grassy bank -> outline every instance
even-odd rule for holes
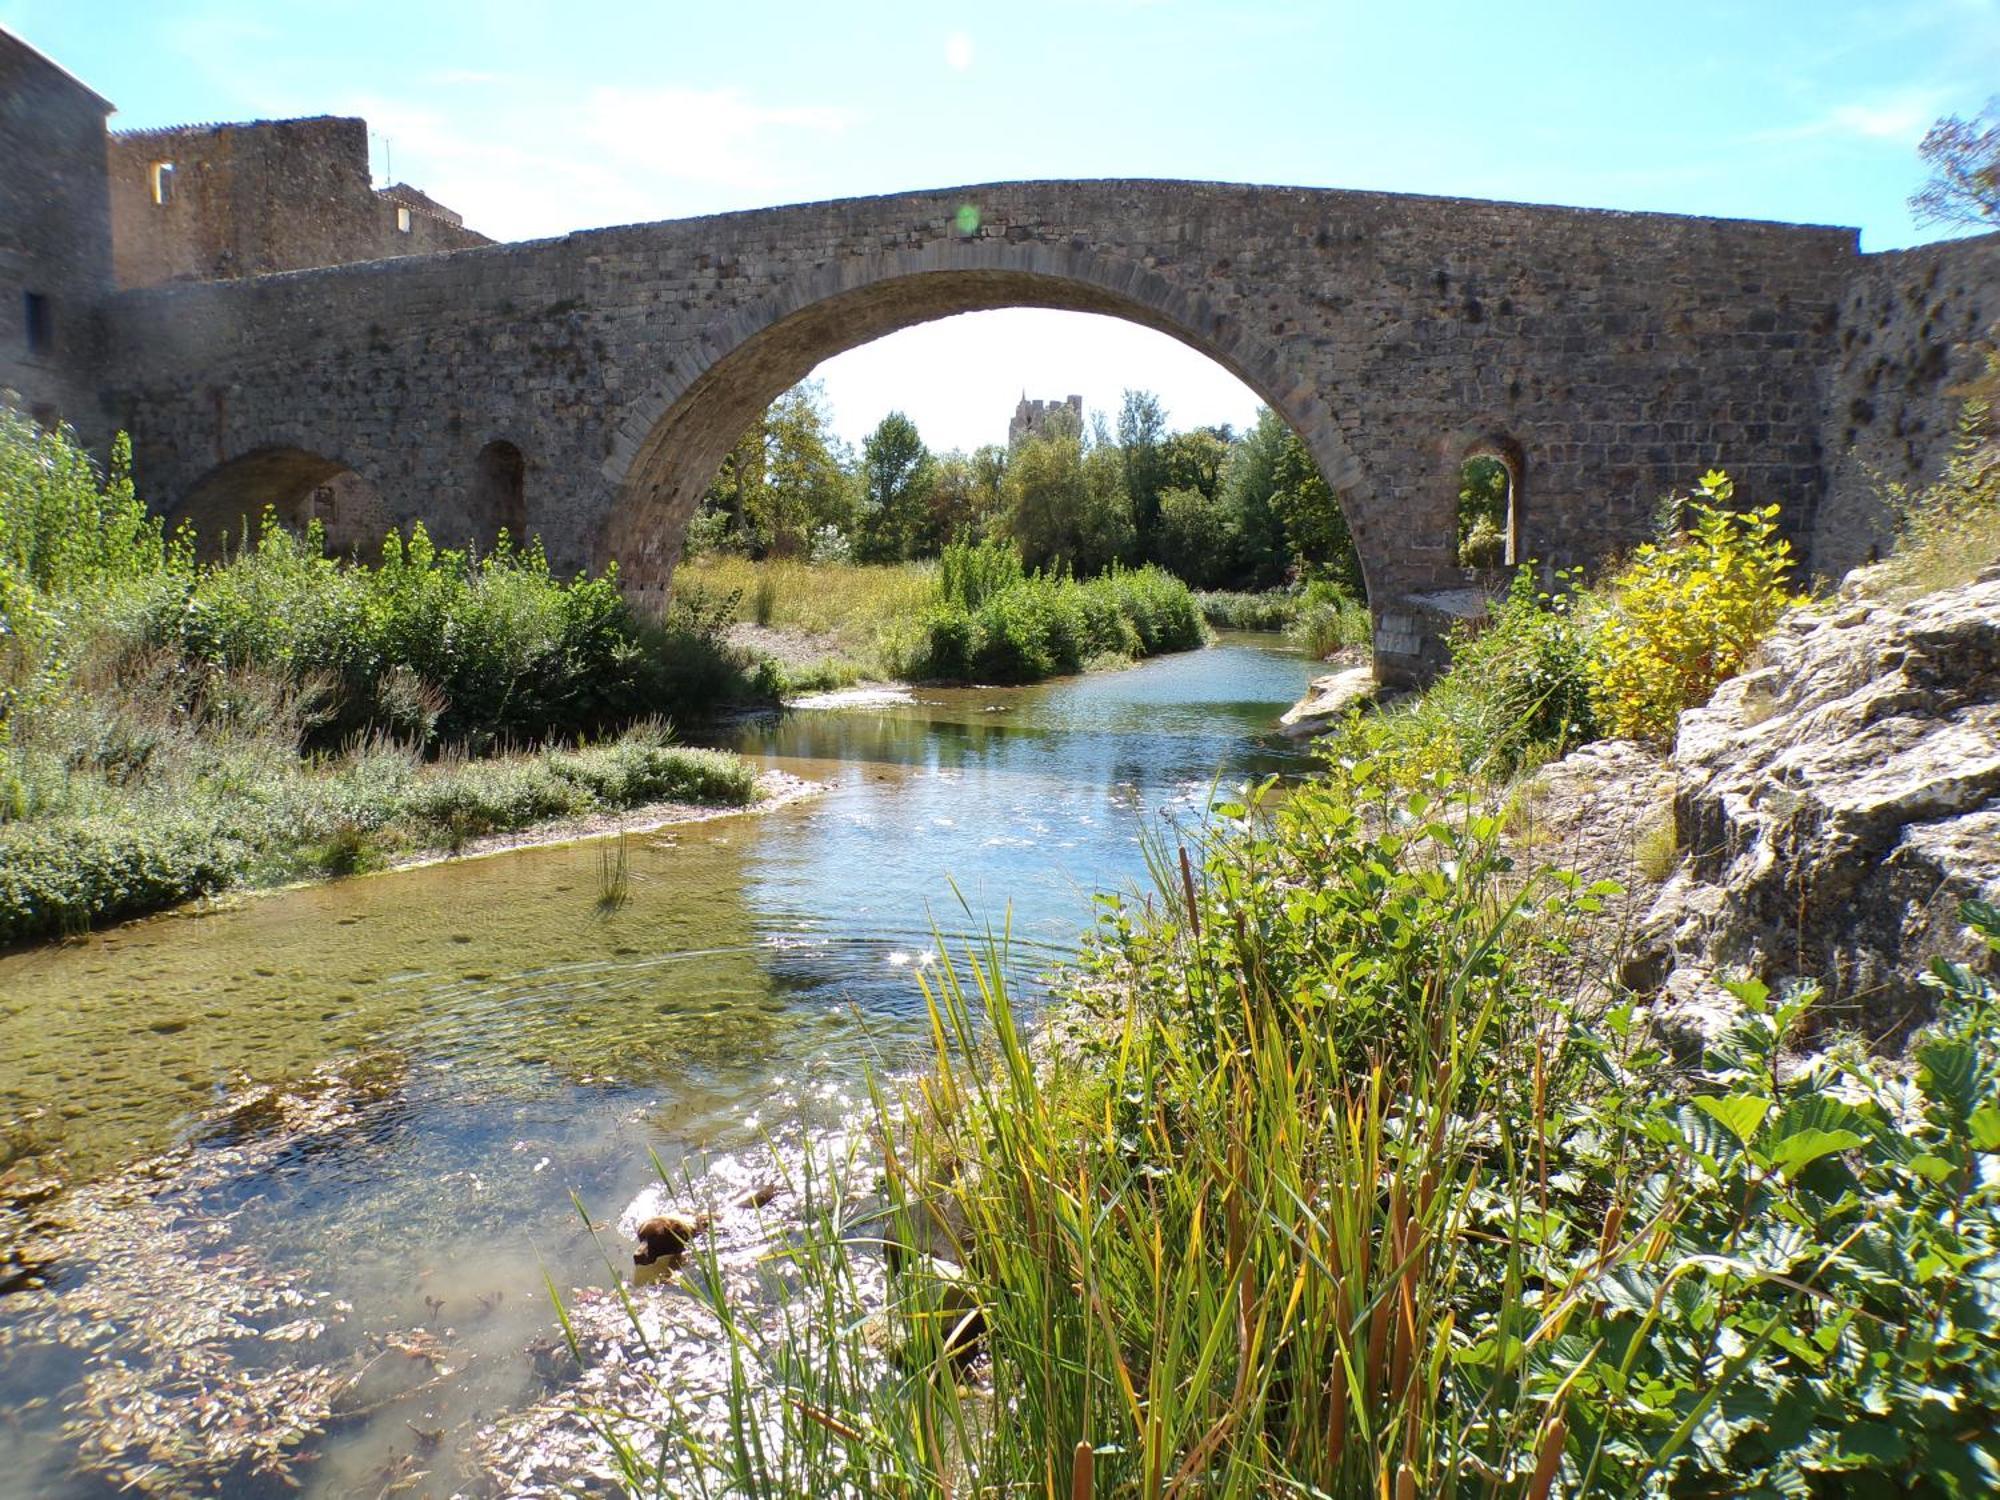
[[[1115,569],[1089,580],[1026,571],[1012,546],[990,543],[948,546],[938,564],[816,564],[710,556],[684,564],[676,575],[677,597],[727,605],[739,621],[808,638],[801,645],[807,656],[787,670],[792,688],[832,685],[864,676],[943,682],[1020,683],[1200,645],[1207,638],[1192,594],[1183,584],[1157,568]],[[826,654],[811,661],[814,646]]]
[[[165,536],[117,465],[105,478],[68,439],[0,408],[0,944],[24,941],[131,915],[231,885],[360,868],[404,850],[453,844],[479,834],[673,798],[742,804],[752,795],[751,775],[731,758],[668,746],[661,715],[689,714],[757,689],[749,660],[727,649],[713,624],[686,610],[662,626],[632,617],[612,577],[556,580],[537,548],[502,546],[485,558],[434,547],[422,531],[388,540],[379,563],[346,565],[321,556],[318,541],[267,524],[255,546],[216,564],[196,563],[188,538]]]
[[[1282,631],[1313,656],[1324,659],[1344,649],[1368,647],[1372,637],[1372,626],[1366,603],[1336,584],[1316,580],[1302,588],[1247,592],[1212,591],[1196,593],[1197,604],[1208,624],[1227,629]]]

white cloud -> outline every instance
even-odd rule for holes
[[[1906,143],[1914,143],[1946,108],[1946,97],[1937,89],[1916,89],[1870,101],[1840,104],[1810,120],[1757,133],[1756,139],[1771,141],[1802,140],[1827,138]]]
[[[949,35],[945,45],[945,58],[948,66],[955,71],[965,72],[973,65],[974,47],[971,37],[962,30]]]
[[[366,117],[377,140],[375,163],[381,169],[383,140],[394,152],[395,174],[465,215],[469,225],[502,240],[551,236],[581,228],[660,219],[772,201],[810,181],[793,167],[800,141],[846,131],[856,118],[850,110],[827,106],[762,104],[736,89],[626,88],[606,86],[567,101],[504,89],[478,107],[454,107],[449,113],[381,95],[350,96],[335,108]]]

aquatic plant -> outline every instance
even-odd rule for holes
[[[599,915],[608,916],[622,909],[630,901],[630,880],[628,837],[622,826],[615,840],[601,843],[598,850],[598,892],[595,905]]]

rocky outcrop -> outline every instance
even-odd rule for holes
[[[1375,699],[1380,689],[1372,666],[1362,665],[1348,668],[1313,679],[1306,694],[1279,718],[1282,732],[1292,739],[1309,739],[1327,731],[1350,710],[1361,707]]]
[[[1969,584],[1903,603],[1869,600],[1848,589],[1840,600],[1789,614],[1762,649],[1757,668],[1723,685],[1707,707],[1684,714],[1673,757],[1676,829],[1683,859],[1642,924],[1625,978],[1660,995],[1659,1015],[1673,1029],[1710,1034],[1735,1005],[1715,984],[1716,976],[1745,971],[1770,983],[1813,978],[1824,988],[1816,1014],[1825,1024],[1857,1026],[1872,1038],[1893,1043],[1928,1016],[1930,1003],[1918,978],[1935,955],[1977,961],[1989,957],[1964,929],[1958,910],[1967,898],[2000,902],[2000,565]]]

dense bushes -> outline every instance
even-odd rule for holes
[[[1300,597],[1294,590],[1280,588],[1261,591],[1198,590],[1195,594],[1197,606],[1208,623],[1219,628],[1259,631],[1281,631],[1291,626],[1298,614]]]
[[[1315,658],[1324,659],[1348,647],[1366,647],[1372,639],[1372,624],[1367,605],[1338,584],[1323,580],[1309,583],[1300,593],[1295,616],[1289,627],[1291,638]]]
[[[1724,510],[1734,490],[1726,475],[1712,471],[1694,490],[1691,524],[1665,545],[1644,544],[1611,581],[1586,662],[1593,706],[1607,734],[1657,742],[1671,739],[1681,710],[1705,702],[1718,684],[1736,673],[1792,600],[1787,590],[1791,562],[1789,546],[1777,533],[1777,506],[1747,511]]]
[[[1205,640],[1205,629],[1191,593],[1182,583],[1154,567],[1112,571],[1082,583],[1066,576],[1023,573],[1017,554],[999,543],[947,547],[940,565],[940,601],[932,607],[900,666],[905,674],[922,679],[998,683],[1029,682],[1079,670],[1101,656],[1128,658],[1196,647]]]
[[[516,549],[505,540],[484,558],[434,546],[419,524],[407,539],[391,534],[375,567],[349,567],[324,556],[316,535],[297,536],[267,517],[256,546],[225,565],[186,572],[157,594],[146,623],[149,636],[199,663],[228,668],[257,667],[322,684],[328,701],[310,742],[333,747],[362,732],[385,732],[423,744],[520,742],[601,731],[649,712],[693,709],[689,689],[728,692],[742,680],[715,631],[700,629],[686,614],[662,628],[633,618],[612,575],[554,580],[538,544]]]
[[[387,541],[380,566],[344,566],[321,556],[318,536],[294,537],[268,518],[254,547],[215,564],[196,564],[188,537],[168,538],[131,490],[122,439],[105,480],[72,441],[0,407],[0,944],[141,912],[240,881],[355,868],[389,853],[536,821],[668,798],[742,803],[751,793],[751,773],[731,758],[671,748],[653,726],[614,745],[487,762],[463,758],[510,744],[572,742],[672,710],[689,711],[757,686],[721,637],[729,616],[685,600],[664,627],[631,616],[612,576],[558,581],[538,549],[502,545],[485,558],[434,548],[422,529]]]
[[[1725,475],[1711,472],[1687,498],[1670,505],[1677,524],[1660,542],[1644,545],[1600,583],[1587,587],[1578,574],[1559,575],[1545,591],[1524,566],[1484,623],[1457,634],[1451,666],[1419,697],[1374,716],[1352,718],[1334,735],[1341,752],[1387,754],[1409,767],[1475,769],[1503,777],[1603,734],[1660,743],[1670,740],[1682,710],[1705,703],[1717,684],[1736,672],[1790,602],[1791,549],[1777,532],[1775,509],[1727,510],[1734,489]]]

